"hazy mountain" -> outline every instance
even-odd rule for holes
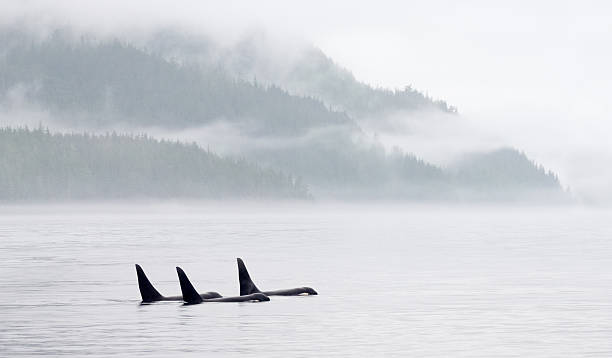
[[[455,174],[458,181],[465,185],[472,185],[485,186],[492,189],[497,188],[504,188],[511,184],[517,187],[534,188],[548,188],[558,185],[558,179],[556,175],[550,171],[528,159],[525,154],[510,148],[503,148],[492,152],[472,154],[466,156],[456,163],[451,169]]]
[[[519,200],[530,199],[535,201],[545,199],[560,199],[559,190],[560,185],[557,175],[532,161],[523,153],[511,148],[503,148],[492,152],[471,154],[466,156],[449,168],[449,172],[453,177],[457,188],[462,188],[464,195],[470,198],[478,197],[485,199],[514,199]]]
[[[96,129],[133,128],[138,132],[152,130],[191,132],[208,131],[206,137],[192,136],[203,146],[213,139],[231,152],[270,168],[297,176],[309,184],[315,196],[428,199],[452,199],[473,193],[478,197],[489,197],[493,191],[512,192],[547,188],[561,193],[558,179],[512,149],[477,157],[448,169],[440,168],[401,151],[389,152],[372,135],[361,128],[359,118],[374,116],[383,120],[385,112],[427,110],[453,114],[455,110],[443,102],[435,102],[415,90],[395,91],[374,89],[359,82],[316,49],[294,52],[289,61],[280,61],[278,55],[261,53],[264,47],[254,38],[225,49],[202,37],[190,38],[170,32],[162,32],[146,40],[133,44],[123,40],[97,40],[59,31],[46,38],[38,39],[18,31],[3,31],[0,38],[3,50],[0,56],[0,103],[9,108],[16,102],[44,110],[65,126]],[[221,125],[227,132],[215,132],[215,125]],[[177,195],[187,195],[187,191],[176,191]],[[249,81],[248,76],[261,76]],[[205,189],[193,189],[199,194]],[[228,129],[235,137],[227,136]]]

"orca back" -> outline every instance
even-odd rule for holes
[[[155,289],[145,274],[143,270],[140,265],[136,264],[136,268],[139,288],[142,298],[142,302],[153,302],[162,300],[163,296]]]
[[[242,296],[251,294],[256,293],[262,293],[256,286],[253,282],[242,259],[241,258],[237,258],[240,289],[240,295]]]
[[[185,273],[180,267],[176,267],[177,272],[181,288],[183,299],[187,304],[195,304],[203,302],[203,299],[193,286]]]

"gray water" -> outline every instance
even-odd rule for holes
[[[569,209],[484,208],[364,205],[241,205],[220,207],[208,204],[5,207],[0,209],[0,356],[67,355],[96,357],[113,355],[153,357],[162,356],[383,356],[444,357],[612,357],[612,215],[605,211]],[[226,296],[239,294],[235,258],[242,257],[260,289],[276,289],[307,285],[315,288],[320,296],[276,297],[265,303],[211,303],[189,306],[173,301],[140,306],[134,263],[140,263],[158,290],[167,295],[180,294],[174,266],[181,265],[199,291],[215,290]]]

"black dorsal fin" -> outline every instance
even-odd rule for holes
[[[176,267],[180,283],[183,299],[186,303],[190,304],[194,304],[203,302],[202,298],[193,286],[185,273],[180,267]]]
[[[139,288],[142,298],[142,302],[153,302],[158,301],[163,299],[163,297],[153,286],[145,274],[143,270],[140,265],[136,264],[136,268]]]
[[[237,258],[240,289],[240,296],[256,293],[262,293],[256,286],[253,282],[242,259],[241,258]]]

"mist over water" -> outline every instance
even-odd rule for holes
[[[609,212],[583,209],[536,210],[518,207],[451,207],[388,205],[263,205],[182,204],[177,203],[145,206],[108,205],[20,207],[2,207],[0,219],[0,239],[3,243],[0,273],[2,325],[0,329],[0,353],[7,356],[68,355],[106,356],[116,354],[156,357],[172,355],[262,356],[371,356],[472,357],[577,356],[608,357],[612,352],[609,336],[612,332],[610,275],[612,251]],[[174,266],[183,267],[199,291],[215,290],[226,296],[239,293],[235,257],[243,257],[256,284],[264,290],[308,285],[318,290],[319,297],[274,297],[266,303],[213,303],[190,306],[169,302],[140,306],[134,263],[139,263],[162,294],[173,295],[180,292]]]
[[[159,29],[174,29],[204,37],[227,48],[244,41],[265,39],[262,44],[253,46],[256,53],[265,53],[277,59],[272,63],[254,63],[256,71],[282,75],[291,71],[291,62],[303,55],[303,49],[313,43],[342,67],[348,68],[357,78],[375,87],[396,88],[412,85],[436,98],[445,99],[465,116],[459,125],[447,125],[433,133],[422,122],[415,126],[425,132],[401,136],[397,133],[378,133],[385,144],[414,148],[414,155],[442,163],[449,161],[459,152],[503,146],[510,146],[526,152],[528,156],[558,174],[563,186],[567,188],[582,202],[601,205],[610,203],[611,194],[607,184],[612,176],[601,163],[609,162],[611,150],[607,138],[610,113],[605,94],[609,92],[609,49],[599,44],[608,42],[607,19],[611,8],[604,2],[587,2],[567,1],[560,5],[547,2],[532,4],[512,2],[497,7],[481,0],[465,6],[446,1],[436,1],[426,4],[376,4],[339,2],[333,5],[316,2],[308,5],[273,1],[258,5],[241,2],[208,4],[186,1],[177,6],[167,1],[156,1],[154,7],[137,1],[128,5],[115,2],[95,5],[66,0],[51,3],[37,2],[4,4],[0,23],[20,26],[35,33],[47,35],[58,27],[104,39],[120,36],[138,44],[146,44]],[[246,10],[236,12],[236,7]]]

